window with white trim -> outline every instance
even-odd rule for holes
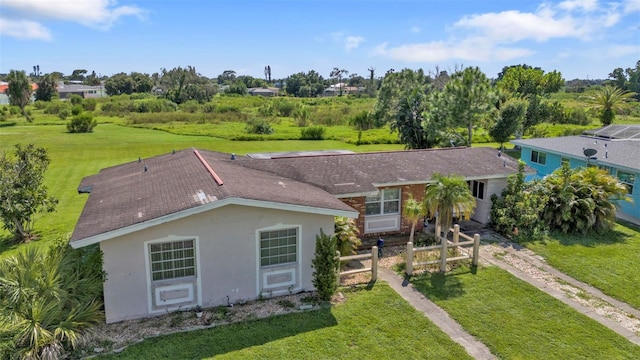
[[[277,265],[297,262],[297,258],[298,228],[290,228],[288,229],[283,229],[266,231],[262,231],[259,233],[260,239],[260,265],[262,266]]]
[[[152,281],[156,281],[186,277],[196,276],[196,268],[195,239],[189,240],[184,240],[149,244],[149,254],[151,269],[151,277]]]
[[[536,163],[541,165],[545,165],[546,163],[546,153],[540,152],[533,150],[532,149],[531,156],[531,162]]]
[[[481,181],[473,180],[469,181],[467,181],[469,187],[472,193],[473,197],[477,198],[478,199],[483,200],[485,196],[485,182]]]
[[[367,196],[365,200],[365,215],[378,215],[399,214],[400,208],[400,188],[389,188],[380,190],[378,194],[374,196]]]
[[[635,174],[628,172],[618,170],[617,172],[617,176],[619,180],[627,189],[628,194],[632,194],[633,192],[634,185],[635,179]]]

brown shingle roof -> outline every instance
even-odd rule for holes
[[[281,157],[269,159],[256,159],[242,158],[237,161],[244,166],[269,172],[315,185],[336,196],[373,192],[382,186],[412,183],[427,183],[436,172],[445,175],[460,175],[470,179],[505,177],[516,172],[518,165],[516,160],[508,156],[498,156],[498,151],[491,148],[446,148],[405,151],[394,151],[300,157]]]
[[[229,155],[203,150],[198,151],[224,183],[219,186],[191,149],[158,156],[101,170],[98,174],[87,177],[80,184],[79,191],[91,192],[70,241],[72,243],[76,241],[141,223],[224,199],[243,199],[321,209],[337,212],[355,212],[350,207],[318,187],[270,173],[240,166],[235,161],[229,160]]]

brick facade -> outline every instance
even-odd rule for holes
[[[365,218],[365,197],[350,197],[348,198],[340,198],[344,203],[350,206],[359,212],[359,216],[356,220],[356,224],[360,232],[361,238],[371,238],[389,234],[409,234],[411,229],[411,222],[401,217],[401,222],[400,231],[364,234]],[[413,194],[414,199],[415,199],[419,202],[423,201],[425,184],[418,184],[414,185],[407,185],[401,186],[401,207],[400,211],[402,215],[404,203],[409,199],[409,194]],[[420,231],[423,226],[423,219],[420,219],[416,225],[416,232]]]

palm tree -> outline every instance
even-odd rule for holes
[[[593,108],[598,110],[600,119],[603,125],[610,125],[613,121],[615,117],[615,113],[626,110],[630,105],[628,101],[637,94],[626,91],[614,86],[607,85],[597,92],[595,96],[591,97],[591,101],[594,103]]]
[[[346,217],[336,216],[334,222],[334,233],[337,243],[337,250],[340,252],[341,256],[346,256],[354,254],[359,246],[361,245],[361,241],[358,237],[359,231],[354,220]]]
[[[98,299],[103,280],[79,271],[78,254],[73,254],[65,243],[65,248],[59,247],[48,251],[34,247],[28,248],[11,257],[3,259],[0,263],[0,323],[2,323],[2,338],[11,344],[11,348],[5,348],[1,351],[8,351],[18,358],[41,359],[52,359],[59,358],[66,348],[76,348],[90,332],[92,326],[101,322],[103,318],[101,303]],[[2,354],[3,359],[8,354]]]
[[[436,215],[436,219],[437,223],[446,236],[451,226],[454,213],[463,218],[469,218],[476,205],[476,201],[472,194],[470,189],[463,177],[457,176],[445,176],[437,173],[433,175],[433,182],[426,185],[424,200],[424,207],[431,216]],[[441,234],[436,234],[437,238]]]
[[[11,105],[18,106],[28,122],[32,122],[32,120],[26,112],[25,107],[31,100],[32,87],[24,71],[11,70],[8,76],[8,86],[7,93]]]
[[[409,194],[409,198],[407,200],[404,204],[403,210],[403,214],[406,219],[410,220],[412,225],[411,229],[409,242],[413,243],[415,228],[418,221],[425,213],[425,209],[423,204],[419,202],[414,199],[413,194]]]

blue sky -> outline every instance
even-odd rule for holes
[[[238,74],[264,78],[264,67],[270,64],[273,78],[285,77],[297,72],[315,70],[326,78],[335,66],[368,77],[368,67],[376,68],[376,76],[381,76],[389,69],[453,70],[462,66],[478,66],[490,77],[496,77],[504,66],[525,63],[548,71],[559,70],[566,79],[604,79],[616,67],[633,67],[640,58],[640,0],[567,0],[563,1],[453,0],[394,1],[388,0],[298,1],[134,0],[0,0],[0,74],[13,69],[30,71],[37,63],[43,73],[58,71],[69,74],[75,69],[85,69],[109,76],[119,72],[157,72],[162,68],[192,65],[204,76],[214,77],[226,70],[234,70]]]

